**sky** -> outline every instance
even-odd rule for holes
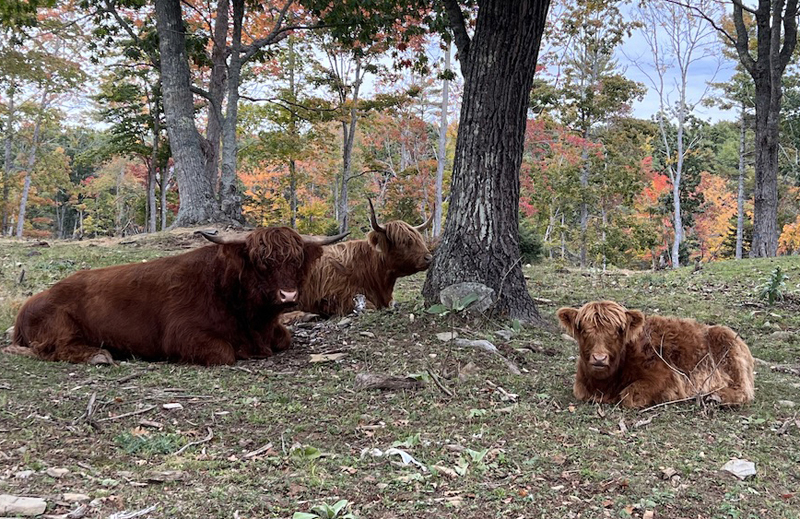
[[[616,57],[627,78],[644,84],[649,91],[642,101],[638,101],[633,104],[633,117],[648,119],[660,108],[658,94],[648,77],[654,70],[651,54],[647,42],[641,33],[637,31],[617,49]],[[696,101],[704,95],[717,95],[716,91],[707,87],[709,82],[728,82],[734,71],[736,63],[728,59],[719,60],[710,56],[693,63],[689,69],[687,95],[690,102]],[[715,122],[721,120],[737,120],[739,112],[735,109],[723,110],[715,106],[709,107],[698,105],[695,110],[695,115],[704,120]],[[680,76],[674,71],[667,76],[674,83]],[[668,95],[671,100],[676,99],[676,89],[672,88]]]

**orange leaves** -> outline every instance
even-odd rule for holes
[[[726,180],[718,176],[703,171],[701,175],[701,181],[697,188],[697,192],[703,193],[705,200],[702,211],[695,215],[694,231],[699,243],[702,256],[709,260],[717,257],[728,233],[730,221],[737,213],[737,203],[735,193],[730,189]]]

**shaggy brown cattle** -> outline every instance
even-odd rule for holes
[[[432,256],[421,233],[432,224],[433,216],[421,225],[414,227],[402,221],[391,221],[382,226],[378,224],[372,203],[370,199],[370,220],[372,229],[364,240],[354,240],[325,247],[322,258],[314,267],[302,286],[299,305],[300,310],[325,316],[344,315],[351,312],[355,308],[354,298],[356,294],[364,294],[369,308],[384,308],[390,305],[395,282],[399,278],[426,270],[432,261]]]
[[[238,359],[267,356],[290,346],[290,333],[278,320],[279,314],[296,303],[298,288],[326,245],[344,237],[303,237],[287,227],[255,229],[245,237],[222,239],[203,233],[206,238],[216,243],[182,254],[146,262],[77,272],[45,291],[30,298],[19,311],[14,329],[14,342],[8,350],[49,360],[103,364],[112,363],[112,357],[136,357],[147,360],[165,360],[206,365],[233,364]]]
[[[562,326],[579,344],[580,354],[577,360],[577,374],[573,389],[575,397],[581,400],[614,403],[618,402],[627,407],[636,408],[703,395],[716,395],[722,404],[743,404],[754,399],[754,361],[748,347],[735,332],[725,326],[707,326],[690,319],[647,316],[637,310],[628,310],[614,301],[589,302],[579,309],[561,308],[557,313]]]

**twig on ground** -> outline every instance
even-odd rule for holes
[[[152,410],[156,408],[155,404],[147,407],[131,412],[113,416],[100,419],[97,420],[97,422],[101,422],[115,420],[144,413]]]
[[[270,442],[265,445],[253,451],[244,454],[243,458],[251,458],[263,453],[269,450],[273,447],[273,444],[274,443]]]
[[[136,511],[123,511],[115,513],[110,515],[108,519],[131,519],[143,516],[155,510],[157,505],[153,505],[144,509]]]
[[[207,426],[208,435],[204,438],[200,440],[188,443],[172,454],[175,455],[179,455],[189,447],[198,445],[209,442],[213,437],[213,432],[211,428]]]
[[[121,384],[122,384],[140,376],[145,372],[136,372],[120,378],[116,380],[116,383]]]
[[[82,415],[75,419],[72,423],[76,424],[79,422],[84,421],[90,423],[94,420],[92,420],[94,414],[96,410],[95,404],[97,395],[95,391],[90,395],[86,410]]]
[[[703,398],[712,394],[719,389],[715,389],[715,390],[700,394],[694,395],[684,398],[660,403],[640,410],[639,413],[644,413],[652,410],[670,405],[689,401],[693,400],[697,398]]]
[[[427,372],[429,376],[440,390],[450,397],[454,397],[454,393],[440,382],[439,377],[428,368]]]

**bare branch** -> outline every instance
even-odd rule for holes
[[[467,32],[465,20],[458,1],[456,0],[443,0],[447,14],[449,26],[453,32],[454,38],[460,57],[461,62],[464,63],[469,59],[469,53],[471,40]]]
[[[700,8],[675,0],[665,0],[668,2],[681,7],[689,9],[697,13],[702,18],[707,21],[710,25],[727,39],[735,46],[736,44],[736,39],[714,20],[710,17]]]

